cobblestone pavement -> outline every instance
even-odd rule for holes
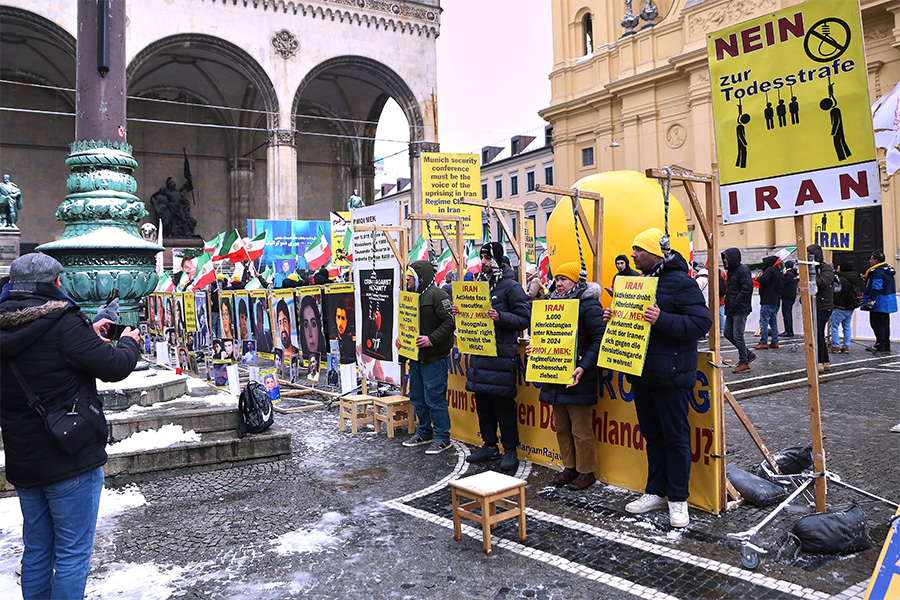
[[[725,535],[750,528],[768,514],[768,510],[743,506],[717,517],[691,509],[692,524],[684,530],[671,530],[664,512],[632,517],[622,507],[637,494],[599,483],[583,493],[551,487],[552,470],[522,462],[517,476],[527,479],[527,542],[517,540],[515,520],[501,522],[494,533],[494,554],[482,554],[480,529],[465,527],[462,541],[453,540],[448,480],[494,467],[470,465],[463,460],[472,448],[454,441],[453,450],[427,457],[423,448],[402,448],[403,435],[391,440],[370,430],[357,435],[338,432],[336,406],[277,415],[278,422],[293,432],[291,460],[169,478],[135,485],[147,503],[120,513],[98,531],[88,597],[109,597],[116,572],[133,573],[137,565],[152,571],[157,583],[133,598],[473,598],[604,599],[637,598],[710,599],[861,598],[886,534],[891,508],[864,502],[874,545],[868,550],[844,557],[794,554],[786,536],[800,511],[793,507],[764,529],[755,542],[769,551],[755,572],[740,567],[739,546]],[[900,356],[873,356],[860,350],[833,358],[834,374],[821,380],[822,416],[828,469],[852,484],[896,501],[900,478],[896,465],[900,435],[888,431],[899,421],[897,391],[900,380]],[[740,403],[771,450],[810,442],[809,404],[805,386],[752,395],[752,388],[796,378],[803,365],[803,351],[791,352],[789,344],[776,351],[762,352],[748,375],[725,375],[731,389],[751,394]],[[729,463],[752,470],[762,459],[746,432],[726,405],[726,445]],[[866,499],[830,484],[829,506]]]

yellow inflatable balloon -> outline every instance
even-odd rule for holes
[[[600,237],[602,250],[601,285],[605,287],[612,285],[612,278],[616,274],[615,257],[621,253],[629,257],[629,262],[634,266],[630,257],[632,250],[631,244],[637,234],[651,227],[657,227],[665,231],[663,194],[659,183],[636,171],[614,171],[587,176],[573,185],[580,190],[598,193],[604,197],[603,230]],[[567,262],[580,260],[575,234],[572,201],[568,198],[562,198],[547,221],[547,241],[551,272],[555,273],[558,266]],[[674,194],[669,195],[669,232],[672,248],[689,261],[689,241],[685,213]],[[582,248],[588,272],[588,279],[593,280],[593,256],[583,228],[579,226]],[[593,224],[594,200],[583,200],[582,205],[589,223]]]

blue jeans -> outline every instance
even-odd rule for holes
[[[724,335],[725,327],[725,309],[724,305],[720,304],[719,307],[720,321],[719,319],[720,327],[720,334]]]
[[[851,326],[853,310],[835,308],[832,313],[830,319],[831,341],[831,346],[835,348],[840,348],[840,329],[843,328],[843,348],[849,348],[851,339]]]
[[[726,317],[724,335],[737,349],[739,353],[739,363],[749,363],[749,353],[744,340],[744,332],[746,324],[747,315],[731,315]]]
[[[410,400],[414,408],[418,422],[416,434],[424,439],[450,440],[450,419],[447,401],[448,373],[448,362],[446,357],[426,364],[412,360],[408,361],[409,381],[408,391]]]
[[[39,488],[28,489],[16,487],[23,516],[23,539],[25,548],[22,559],[21,585],[24,600],[49,598],[63,600],[83,598],[87,576],[89,572],[100,497],[104,483],[104,472],[99,467],[84,474]]]
[[[769,333],[769,329],[771,329],[771,343],[778,344],[778,328],[777,315],[779,311],[779,305],[767,305],[760,305],[760,334],[761,336],[760,343],[764,344],[768,343]]]
[[[796,300],[795,298],[789,299],[782,298],[781,304],[782,314],[784,325],[784,334],[788,336],[794,336],[792,308]]]

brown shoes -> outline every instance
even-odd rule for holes
[[[771,344],[769,344],[768,347],[770,349],[777,349],[779,348],[779,344],[773,343]]]
[[[752,348],[757,349],[767,349],[771,346],[770,345],[765,343],[760,343],[752,347]]]
[[[563,468],[565,469],[552,478],[552,483],[557,486],[561,486],[567,484],[571,482],[578,477],[578,472],[573,468]]]
[[[750,351],[748,357],[748,364],[751,363],[755,360],[756,360],[757,356],[754,352]]]
[[[745,363],[739,363],[736,367],[732,369],[732,373],[737,373],[746,372],[750,370],[749,364]]]
[[[567,488],[573,490],[582,490],[588,488],[596,482],[596,479],[593,473],[580,473],[575,479],[566,485]]]
[[[830,362],[826,362],[824,363],[819,363],[818,368],[818,372],[821,373],[826,372],[831,370],[831,366]]]
[[[848,347],[842,347],[841,349],[841,353],[848,353],[850,352],[850,348]]]

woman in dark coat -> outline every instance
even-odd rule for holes
[[[546,382],[542,384],[539,400],[553,407],[553,418],[564,469],[552,479],[555,485],[565,485],[574,490],[583,490],[597,481],[593,473],[597,468],[596,445],[593,433],[591,411],[598,401],[598,355],[605,327],[602,307],[599,300],[602,290],[597,283],[585,283],[581,276],[579,262],[569,262],[560,266],[555,274],[556,288],[549,299],[579,299],[576,351],[576,367],[572,374],[572,382],[567,385]]]

